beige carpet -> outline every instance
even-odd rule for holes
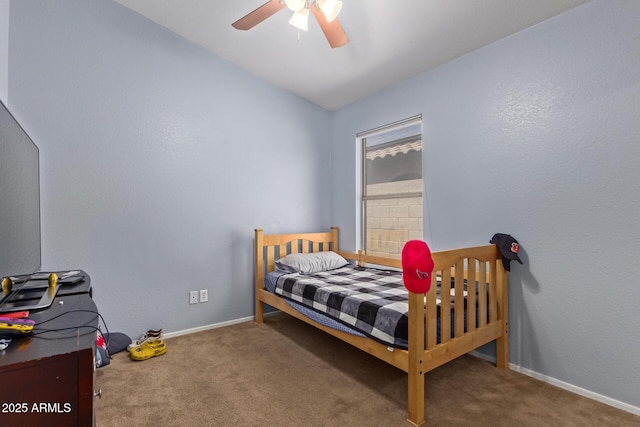
[[[267,318],[265,326],[249,322],[183,336],[167,339],[168,353],[139,363],[131,360],[126,352],[116,354],[110,365],[97,370],[97,387],[102,388],[102,398],[96,401],[97,427],[148,426],[395,426],[406,427],[407,378],[404,373],[290,316],[278,314]],[[640,417],[579,396],[515,372],[501,372],[490,363],[471,356],[465,356],[426,374],[426,417],[428,426],[617,426],[640,426]]]

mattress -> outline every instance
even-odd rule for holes
[[[401,327],[393,326],[389,329],[396,335],[391,337],[372,333],[374,321],[363,322],[353,318],[351,324],[341,320],[339,315],[332,317],[313,308],[313,304],[308,301],[302,303],[282,296],[282,284],[300,274],[277,271],[266,274],[265,281],[265,289],[277,296],[282,297],[284,301],[298,312],[320,324],[353,335],[371,338],[391,348],[407,349],[406,320],[408,316],[408,305],[398,308],[391,309],[401,314],[404,313]],[[396,306],[399,299],[403,305],[407,297],[407,292],[402,283],[400,272],[396,271],[382,270],[357,267],[351,265],[340,269],[318,273],[321,277],[314,278],[333,282],[334,288],[336,284],[342,285],[345,275],[350,276],[354,274],[351,270],[374,270],[374,275],[381,271],[389,276],[385,279],[395,287],[395,295],[391,297],[397,301],[391,303]],[[439,279],[436,288],[437,295],[436,300],[438,308],[436,331],[436,342],[440,344],[440,319],[439,315],[441,300]],[[450,329],[452,339],[454,335],[453,297],[455,290],[451,288],[451,320]],[[466,305],[467,285],[465,280],[464,303],[464,328],[466,332]],[[363,297],[367,300],[372,298],[368,295]],[[399,319],[391,319],[390,322],[397,322]],[[281,283],[278,290],[278,282],[279,278]],[[338,271],[338,276],[332,276]],[[364,280],[358,277],[357,281]],[[476,325],[479,320],[476,316]],[[367,288],[366,292],[371,292]]]
[[[408,292],[404,285],[401,272],[348,264],[339,268],[306,273],[292,273],[278,277],[275,294],[315,310],[346,325],[387,346],[406,349],[408,345]]]
[[[363,333],[319,312],[291,300],[284,299],[285,302],[297,311],[312,320],[322,325],[356,336],[367,337]],[[280,271],[274,271],[266,275],[264,287],[269,292],[275,294],[275,290],[278,278],[283,275],[288,273]]]

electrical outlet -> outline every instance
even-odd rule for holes
[[[189,296],[189,304],[197,304],[198,302],[198,291],[190,291]]]
[[[208,301],[208,290],[206,289],[202,289],[204,290],[200,290],[200,302],[203,303]]]

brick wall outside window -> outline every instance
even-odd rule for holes
[[[366,252],[371,255],[400,258],[402,249],[406,241],[416,239],[423,239],[423,197],[408,197],[406,198],[395,198],[370,200],[366,201],[367,233]],[[418,192],[422,192],[422,179],[395,182],[369,185],[366,190],[368,195],[379,195]]]

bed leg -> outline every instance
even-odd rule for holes
[[[418,372],[411,372],[416,370],[410,367],[409,374],[408,407],[408,416],[407,421],[415,426],[422,426],[425,422],[425,413],[424,409],[425,405],[424,396],[424,373],[420,371]]]
[[[509,369],[509,343],[508,290],[508,274],[502,267],[501,261],[496,263],[497,265],[497,277],[498,299],[498,311],[501,317],[502,323],[502,332],[501,337],[496,340],[496,367],[505,371]]]
[[[496,367],[504,371],[509,370],[509,361],[508,334],[507,326],[505,326],[504,335],[496,340]]]
[[[264,307],[262,301],[261,301],[257,298],[256,297],[255,308],[255,322],[259,324],[265,323],[264,322]]]
[[[263,229],[255,229],[254,252],[255,259],[254,260],[254,270],[255,278],[254,276],[255,298],[255,319],[256,323],[260,324],[264,323],[264,306],[260,298],[260,293],[263,288],[264,282],[263,283],[264,275],[264,250]]]
[[[408,417],[407,421],[416,426],[425,424],[424,376],[425,372],[424,365],[424,333],[425,329],[424,294],[420,294],[409,292],[409,321],[408,330],[409,346],[408,350],[409,354],[408,379]]]

